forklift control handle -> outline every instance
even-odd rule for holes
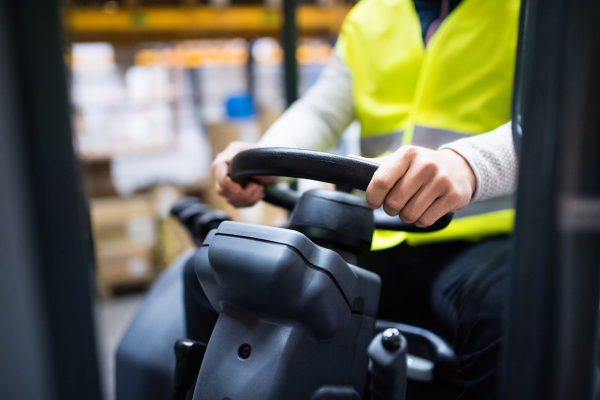
[[[379,165],[373,162],[316,151],[286,148],[258,148],[241,152],[234,157],[229,166],[230,177],[234,181],[243,185],[251,181],[253,176],[281,176],[315,180],[358,189],[365,191]],[[420,228],[412,224],[402,222],[398,217],[390,217],[381,209],[374,212],[375,227],[379,229],[421,233],[438,231],[448,226],[453,218],[454,213],[449,213],[443,216],[430,227]],[[292,211],[300,197],[297,192],[290,190],[282,190],[275,188],[265,188],[265,201]]]
[[[244,151],[237,154],[231,161],[229,167],[230,176],[232,180],[243,185],[247,184],[253,176],[281,176],[321,181],[362,190],[366,190],[373,176],[379,165],[373,162],[316,151],[287,148],[258,148]]]

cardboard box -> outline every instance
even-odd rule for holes
[[[156,240],[156,221],[157,217],[155,211],[152,196],[135,196],[128,198],[121,198],[115,197],[111,198],[91,199],[90,204],[92,231],[95,243],[116,240],[127,240],[133,243],[142,243],[148,245],[154,244]]]
[[[102,243],[96,247],[96,263],[97,287],[99,295],[103,297],[111,296],[117,288],[138,286],[147,286],[151,284],[156,276],[154,265],[154,256],[153,247],[142,244],[137,244],[126,241],[121,242]]]
[[[98,293],[104,297],[112,295],[114,290],[122,287],[147,286],[156,278],[157,219],[152,196],[136,196],[129,198],[111,198],[91,199],[90,204],[92,228],[96,257],[97,285]]]
[[[112,181],[110,167],[110,159],[102,160],[83,160],[80,162],[83,178],[84,189],[87,197],[92,198],[114,196],[116,195],[116,191]]]

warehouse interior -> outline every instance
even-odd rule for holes
[[[211,163],[233,141],[256,143],[285,111],[314,85],[333,56],[344,19],[359,0],[65,0],[44,2],[25,0],[0,7],[0,100],[0,324],[0,397],[27,399],[126,400],[123,388],[133,381],[144,399],[169,397],[152,391],[166,375],[172,381],[175,359],[169,342],[169,372],[144,370],[144,377],[121,373],[121,395],[118,388],[117,353],[130,329],[129,342],[138,340],[151,349],[153,335],[135,337],[132,326],[149,316],[150,301],[190,256],[202,244],[172,206],[191,198],[217,211],[218,222],[228,220],[281,228],[289,222],[291,208],[262,201],[248,208],[235,208],[218,193]],[[600,36],[593,17],[600,8],[593,0],[576,4],[563,0],[522,0],[511,111],[513,131],[524,138],[515,141],[520,167],[505,308],[506,340],[500,361],[500,399],[600,399],[598,328],[599,182],[598,156],[600,85],[596,67],[600,66]],[[355,121],[344,132],[338,145],[327,152],[339,155],[361,155],[361,126]],[[343,185],[283,177],[275,187],[301,194],[316,187],[346,191]],[[181,310],[168,310],[166,302],[161,315],[182,320]],[[338,392],[317,399],[358,399]],[[153,321],[150,327],[165,331],[165,321]],[[218,400],[240,400],[219,396]]]
[[[240,221],[270,225],[283,225],[286,215],[281,209],[262,203],[250,208],[236,210],[216,194],[209,161],[233,140],[256,142],[287,105],[285,78],[282,2],[274,1],[68,1],[64,7],[64,19],[69,51],[66,56],[70,72],[70,93],[76,153],[80,163],[84,187],[89,203],[96,261],[98,335],[101,340],[104,390],[108,399],[114,398],[114,354],[120,339],[148,289],[157,277],[184,251],[194,246],[187,232],[168,211],[181,197],[192,196]],[[341,23],[353,4],[343,1],[300,2],[297,11],[297,38],[295,54],[298,64],[297,96],[305,92],[316,80],[330,57]]]

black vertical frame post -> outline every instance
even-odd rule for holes
[[[600,11],[600,3],[595,0],[527,0],[522,7],[522,18],[515,98],[514,118],[523,133],[520,158],[520,170],[515,229],[515,244],[508,296],[507,334],[501,383],[501,398],[508,400],[574,400],[591,398],[594,381],[594,352],[597,332],[600,270],[600,107],[600,26],[596,21]]]
[[[255,96],[256,90],[255,85],[256,87],[255,78],[255,61],[252,52],[254,44],[256,39],[253,38],[249,40],[247,44],[248,56],[248,60],[246,66],[246,82],[248,93],[252,100],[253,100],[253,104],[256,104]]]
[[[283,14],[284,18],[283,29],[283,42],[284,64],[285,95],[286,103],[288,107],[298,98],[298,68],[296,56],[297,41],[298,37],[296,16],[297,0],[283,0]]]
[[[0,62],[0,399],[101,400],[101,393],[95,341],[92,300],[93,296],[93,262],[89,229],[73,147],[67,89],[67,73],[63,50],[65,44],[61,36],[60,1],[19,0],[0,2],[0,48],[2,55]]]

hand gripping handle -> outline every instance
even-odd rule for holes
[[[315,180],[358,189],[366,190],[375,172],[379,168],[379,164],[359,159],[340,156],[322,152],[287,148],[259,148],[244,151],[237,154],[230,163],[229,172],[232,180],[243,185],[247,184],[255,176],[281,176]],[[381,209],[375,212],[375,225],[378,229],[382,229],[412,232],[431,232],[441,230],[449,224],[453,217],[454,213],[448,213],[431,226],[424,228],[419,228],[412,224],[404,223],[397,217],[389,217]],[[278,190],[265,191],[265,200],[279,206],[292,210],[298,198],[296,194],[282,192]]]
[[[314,180],[350,187],[361,190],[366,190],[375,172],[379,168],[378,164],[362,160],[315,151],[286,148],[258,148],[241,152],[232,159],[229,166],[229,172],[232,180],[243,185],[249,182],[253,176],[281,176]]]

